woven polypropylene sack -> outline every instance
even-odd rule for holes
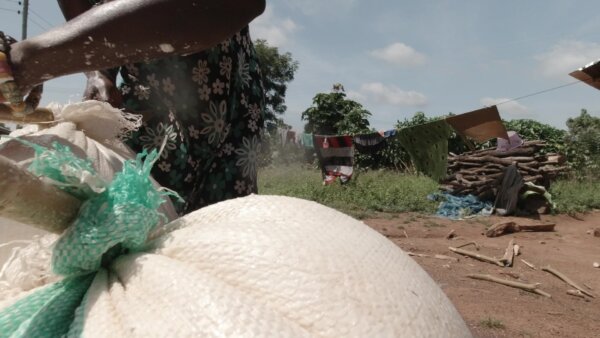
[[[97,273],[75,321],[82,326],[70,332],[87,337],[213,337],[232,336],[265,337],[303,336],[324,337],[469,337],[470,333],[457,311],[433,280],[409,257],[390,241],[362,223],[334,210],[313,202],[287,197],[253,195],[248,197],[222,202],[187,215],[168,225],[160,236],[148,244],[143,252],[121,256],[106,269]]]

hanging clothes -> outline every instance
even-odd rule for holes
[[[447,170],[448,140],[452,133],[452,129],[444,119],[439,120],[416,126],[400,129],[398,135],[401,145],[407,150],[417,170],[429,176],[435,180],[438,180],[446,176]]]
[[[506,168],[503,175],[501,184],[495,200],[494,207],[496,213],[502,216],[511,215],[516,211],[519,198],[519,192],[524,185],[524,181],[516,166],[513,164]]]
[[[390,129],[392,130],[388,130],[382,133],[385,138],[393,137],[397,135],[398,130],[396,129]]]
[[[493,138],[501,138],[508,139],[507,131],[500,117],[498,110],[496,106],[485,108],[454,116],[447,117],[446,120],[454,129],[458,133],[462,135],[467,136],[479,142],[484,142]]]
[[[374,133],[358,135],[354,136],[353,141],[355,148],[359,153],[368,154],[374,154],[385,148],[387,145],[387,139],[378,132],[372,132]]]
[[[309,149],[313,149],[314,147],[313,139],[313,135],[309,133],[303,133],[301,136],[301,142],[304,147]]]
[[[313,142],[319,163],[323,174],[324,184],[328,184],[332,183],[339,177],[342,183],[349,181],[353,173],[353,167],[354,149],[352,136],[329,136],[313,135]]]
[[[286,139],[285,144],[295,144],[296,142],[296,132],[294,131],[288,130],[286,134]]]

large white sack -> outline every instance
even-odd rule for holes
[[[84,337],[215,337],[234,336],[257,337],[470,337],[469,331],[455,308],[427,273],[394,244],[361,222],[318,203],[288,197],[252,195],[248,197],[222,202],[187,215],[168,225],[169,231],[151,242],[146,252],[122,256],[96,277],[86,296]]]

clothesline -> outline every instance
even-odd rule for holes
[[[409,154],[416,169],[437,180],[445,176],[446,172],[448,149],[448,140],[453,131],[465,138],[468,137],[480,142],[495,138],[509,139],[506,129],[500,117],[497,107],[493,106],[466,113],[435,120],[427,123],[393,130],[386,138],[386,133],[373,132],[368,134],[350,135],[312,135],[312,141],[323,175],[325,184],[333,183],[338,176],[343,183],[348,181],[353,173],[354,145],[367,148],[382,144],[388,136],[397,136],[402,146]]]
[[[498,106],[512,102],[515,102],[527,98],[539,95],[553,91],[559,89],[571,86],[579,83],[583,83],[590,84],[596,81],[597,79],[588,74],[589,78],[587,79],[581,78],[581,75],[579,78],[574,75],[579,72],[583,72],[583,70],[579,70],[569,74],[579,79],[578,80],[557,86],[549,88],[521,96],[503,101],[496,104],[492,106],[485,106],[482,109]],[[366,134],[349,134],[349,136],[359,136],[371,134],[372,133]],[[588,67],[596,66],[600,68],[600,62],[597,62]],[[403,128],[393,128],[392,130],[399,130]],[[441,120],[445,117],[440,117]],[[327,136],[326,134],[322,136]]]

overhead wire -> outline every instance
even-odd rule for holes
[[[585,81],[579,80],[554,87],[542,90],[532,93],[514,98],[503,101],[495,104],[497,106],[511,102],[515,102],[529,97],[535,96],[549,92],[576,84],[584,82],[593,81],[593,79],[591,80]]]
[[[34,15],[40,19],[44,22],[50,27],[52,27],[56,26],[56,25],[52,23],[47,20],[42,16],[36,12],[36,11],[31,8],[29,8],[29,11]]]
[[[17,13],[19,13],[19,11],[17,10],[8,8],[0,7],[0,10],[5,11]]]
[[[50,28],[52,27],[45,27],[41,24],[31,17],[29,17],[28,20],[36,26],[44,31],[49,29]]]

